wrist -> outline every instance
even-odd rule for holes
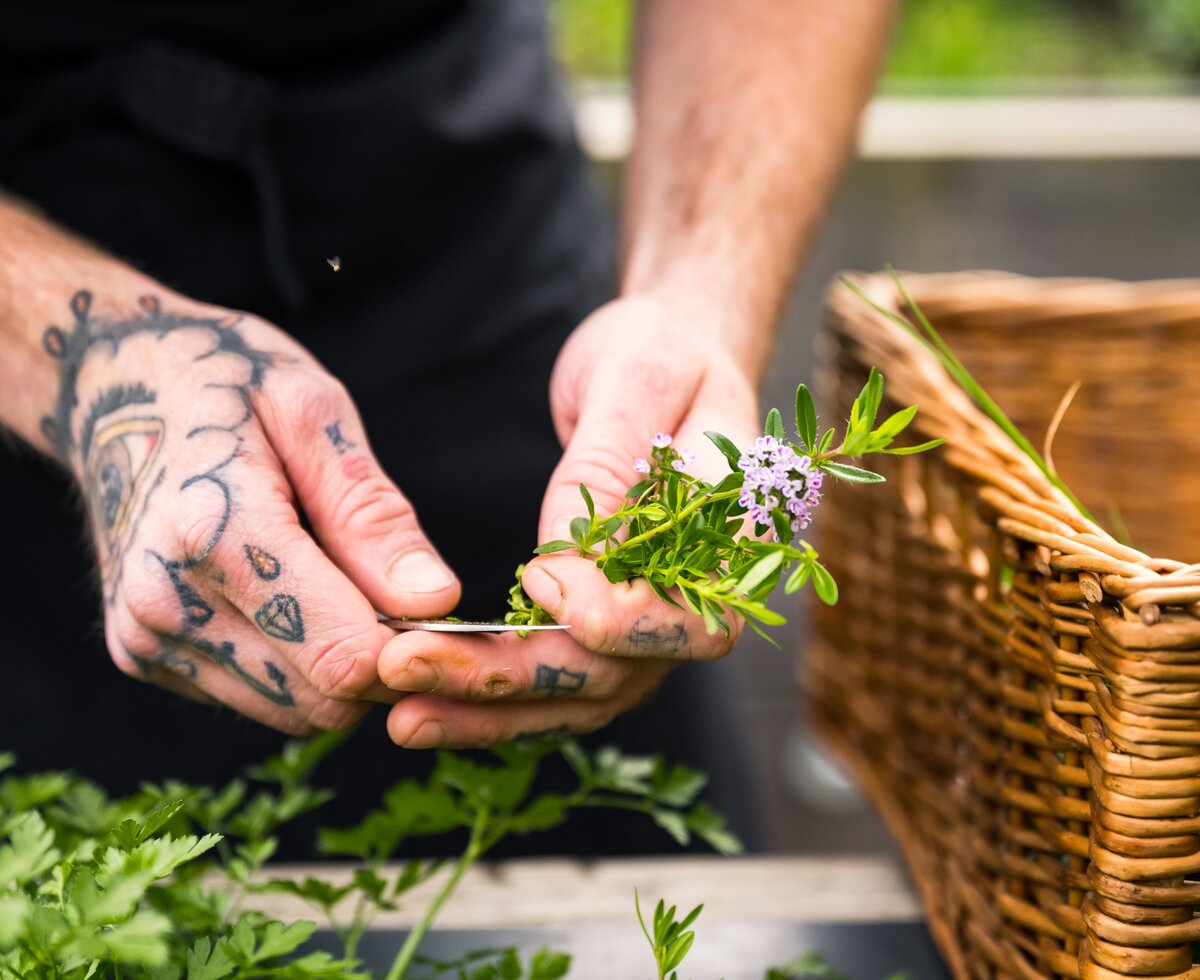
[[[738,369],[755,388],[759,385],[765,373],[772,345],[773,326],[772,317],[763,315],[734,293],[682,270],[677,274],[640,282],[629,278],[621,285],[620,300],[651,305],[656,309],[658,320],[668,328],[679,332],[679,342],[688,348],[711,352],[717,359]]]

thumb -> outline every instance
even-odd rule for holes
[[[649,456],[652,438],[659,432],[671,433],[679,423],[694,393],[689,384],[672,390],[663,386],[641,386],[635,377],[626,373],[605,379],[595,378],[586,399],[579,405],[578,418],[561,460],[552,475],[543,503],[539,528],[539,542],[569,537],[569,520],[587,512],[578,487],[586,485],[598,513],[612,513],[623,504],[627,489],[643,477],[634,467],[635,459]]]
[[[270,439],[285,468],[290,482],[322,548],[379,611],[392,616],[437,616],[449,613],[459,601],[461,585],[423,532],[412,504],[385,473],[369,447],[356,411],[343,391],[336,385],[332,396],[326,394],[324,411],[312,408],[321,401],[308,397],[298,418],[272,420],[269,413],[263,412]]]

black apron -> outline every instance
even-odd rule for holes
[[[0,46],[0,187],[35,203],[53,218],[188,296],[260,315],[289,331],[349,388],[384,467],[411,498],[429,535],[464,582],[463,615],[490,617],[500,612],[514,567],[534,546],[541,492],[560,453],[547,410],[547,383],[554,358],[572,327],[612,294],[614,249],[611,225],[592,187],[547,50],[543,10],[535,0],[328,5],[315,12],[298,3],[282,28],[277,4],[154,3],[135,16],[106,17],[108,4],[36,4],[9,19]],[[1,562],[0,749],[15,749],[24,769],[71,768],[117,792],[141,780],[226,781],[245,764],[276,750],[282,737],[230,713],[192,704],[119,675],[104,649],[94,568],[70,480],[23,447],[0,443],[0,514],[8,516],[7,561]],[[719,702],[705,706],[681,669],[662,696],[666,725],[649,724],[657,711],[622,721],[599,736],[631,750],[664,751],[699,764],[729,755],[736,738]],[[431,755],[399,750],[387,740],[378,709],[319,776],[340,795],[321,817],[329,825],[355,819],[397,778],[426,771]],[[522,842],[521,851],[571,850],[596,854],[673,848],[661,830],[600,815],[574,820],[565,835]],[[470,505],[479,491],[456,475],[464,441],[506,518],[490,536],[486,555],[446,517]],[[746,800],[741,781],[725,783],[734,800]]]

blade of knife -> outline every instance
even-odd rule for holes
[[[383,624],[391,629],[442,632],[487,633],[498,633],[522,631],[526,632],[556,630],[570,630],[572,626],[563,624],[529,625],[524,626],[486,622],[465,622],[441,620],[403,619],[384,619]]]

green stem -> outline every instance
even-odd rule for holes
[[[350,927],[342,938],[344,946],[344,959],[355,959],[357,947],[367,926],[365,917],[366,903],[366,895],[360,893],[352,918]]]
[[[426,909],[422,919],[410,932],[386,976],[386,980],[402,980],[422,940],[433,924],[442,907],[456,889],[464,874],[486,850],[484,840],[491,811],[485,808],[477,813],[468,844],[442,888]]]
[[[742,489],[738,488],[714,494],[710,493],[699,496],[685,507],[678,513],[661,524],[628,539],[613,550],[612,554],[617,554],[625,549],[649,539],[666,530],[681,523],[688,517],[702,506],[710,502],[725,499],[734,498],[740,495]]]

